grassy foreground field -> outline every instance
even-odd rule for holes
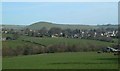
[[[47,54],[33,55],[23,56],[11,57],[7,57],[3,58],[3,69],[116,69],[118,68],[118,64],[117,57],[110,53],[103,53],[99,54],[95,52],[74,52],[70,53],[72,52],[69,52],[65,53],[53,53]]]
[[[96,52],[66,52],[62,53],[46,53],[35,55],[18,56],[12,57],[3,57],[3,64],[2,62],[3,69],[117,69],[118,67],[118,65],[117,56],[115,56],[111,53],[103,53],[99,54]],[[20,36],[20,38],[16,40],[7,40],[2,42],[3,49],[5,47],[14,48],[21,47],[25,47],[25,45],[34,46],[42,47],[40,46],[42,45],[49,46],[52,44],[53,45],[63,44],[71,46],[76,45],[82,47],[89,47],[91,45],[95,45],[97,49],[99,46],[100,48],[110,46],[115,43],[113,43],[100,41],[94,40],[83,39],[79,39],[61,38],[53,38],[43,37],[45,38],[36,37]],[[27,41],[31,41],[31,42],[25,42]],[[22,40],[26,40],[26,41],[22,41]],[[40,44],[36,44],[35,43],[38,43]],[[8,36],[7,34],[6,36]],[[10,34],[9,36],[11,36]]]

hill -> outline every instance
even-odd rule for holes
[[[66,24],[60,24],[48,22],[40,21],[42,22],[37,22],[27,26],[23,25],[2,25],[2,28],[13,29],[23,29],[28,28],[34,30],[38,30],[44,27],[48,29],[48,30],[53,27],[57,27],[63,29],[69,29],[67,28],[72,29],[74,29],[72,30],[77,29],[84,29],[85,30],[92,29],[105,28],[105,29],[108,28],[116,28],[114,29],[118,28],[118,25],[113,25],[109,24],[105,25],[80,25]]]
[[[36,22],[38,23],[34,23],[26,27],[27,28],[34,29],[38,30],[36,29],[42,29],[40,28],[47,27],[45,28],[49,29],[53,27],[58,27],[64,29],[70,28],[71,29],[94,29],[99,28],[97,26],[93,26],[85,25],[74,25],[62,24],[58,24],[47,22]]]
[[[13,29],[21,29],[25,28],[25,25],[2,25],[2,28]]]
[[[118,25],[106,24],[108,25],[96,25],[100,28],[105,28],[103,29],[109,28],[113,28],[117,29],[118,27]]]

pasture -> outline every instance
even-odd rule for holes
[[[79,39],[68,38],[64,38],[60,37],[56,38],[58,37],[54,38],[48,37],[41,37],[43,38],[37,37],[23,36],[18,36],[20,37],[16,40],[14,40],[10,41],[12,40],[2,41],[3,48],[4,46],[7,47],[11,47],[15,48],[15,47],[24,45],[25,44],[29,45],[30,44],[35,44],[33,43],[32,43],[21,41],[24,40],[33,42],[47,46],[52,45],[64,44],[69,46],[76,45],[83,47],[87,47],[91,44],[92,46],[94,44],[96,46],[106,46],[104,47],[109,46],[110,46],[114,44],[116,43],[114,43],[101,41],[95,40],[83,39],[77,38]],[[2,37],[8,37],[6,36],[13,37],[13,35],[11,34],[2,34]],[[117,43],[118,40],[116,39],[113,40]]]
[[[117,69],[118,67],[118,56],[115,56],[111,53],[100,53],[100,54],[96,52],[57,52],[55,53],[45,53],[33,55],[21,55],[10,57],[3,57],[2,62],[2,68],[5,69]],[[19,39],[15,40],[7,40],[2,42],[3,49],[5,47],[15,48],[18,47],[23,47],[25,45],[34,46],[38,46],[40,47],[42,45],[37,45],[40,44],[47,46],[51,45],[63,44],[71,46],[74,45],[78,45],[82,47],[87,47],[94,44],[96,47],[100,47],[113,46],[111,45],[115,43],[113,43],[100,41],[94,40],[83,39],[79,39],[61,38],[53,38],[43,37],[45,38],[35,37],[21,36]],[[23,40],[32,41],[30,42],[26,42],[21,40]],[[31,42],[35,42],[35,43],[33,43]],[[38,43],[38,44],[35,44],[36,43]]]
[[[53,45],[57,45],[57,46],[61,45],[70,46],[74,46],[81,47],[86,49],[90,47],[94,47],[98,49],[100,49],[104,47],[111,46],[114,44],[116,43],[114,43],[101,41],[95,40],[83,39],[79,39],[65,38],[59,38],[61,37],[57,38],[43,37],[44,38],[36,37],[22,36],[21,36],[16,40],[10,40],[2,41],[2,46],[3,48],[6,47],[10,48],[23,47],[26,45],[33,46],[43,46],[44,45],[46,47]],[[28,41],[30,42],[25,42]],[[10,34],[9,36],[11,36]],[[25,41],[22,41],[23,40]]]
[[[117,56],[115,56],[111,53],[103,53],[99,54],[95,52],[67,52],[63,53],[55,53],[43,54],[33,55],[23,56],[11,57],[7,57],[3,58],[3,69],[117,69],[118,67],[118,63]]]
[[[39,43],[46,46],[53,44],[52,45],[62,44],[71,45],[69,46],[74,45],[79,45],[83,47],[86,46],[86,47],[90,45],[91,44],[95,44],[97,46],[110,46],[115,43],[107,42],[106,42],[95,40],[83,39],[77,38],[79,39],[67,38],[63,38],[61,37],[55,38],[43,37],[45,38],[34,37],[22,36],[19,40],[25,39],[23,40],[25,40],[34,42]]]

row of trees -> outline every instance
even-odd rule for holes
[[[89,46],[74,45],[70,45],[72,46],[66,44],[62,44],[64,43],[60,44],[52,45],[52,44],[48,46],[44,46],[38,43],[36,44],[38,45],[33,45],[37,43],[31,42],[29,40],[29,43],[30,43],[32,44],[26,44],[21,46],[16,46],[18,47],[14,48],[7,46],[9,47],[3,46],[2,53],[3,51],[2,55],[3,53],[3,57],[6,56],[11,56],[26,55],[40,54],[45,53],[50,53],[65,52],[81,52],[79,51],[83,52],[92,51],[97,51],[101,49],[101,48],[105,46],[99,46],[95,44],[89,44]],[[26,42],[28,43],[28,42],[28,41],[23,41]]]

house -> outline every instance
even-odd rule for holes
[[[77,38],[79,37],[78,34],[73,34],[75,35],[72,37]]]
[[[52,38],[57,37],[60,35],[57,34],[55,34],[50,37],[54,37]]]
[[[6,41],[6,38],[0,38],[1,41]]]
[[[9,33],[7,32],[9,31],[4,31],[5,34]]]

